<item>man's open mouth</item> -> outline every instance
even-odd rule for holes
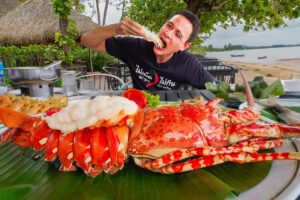
[[[162,48],[161,46],[162,49],[167,47],[167,44],[163,38],[160,38],[163,44]]]

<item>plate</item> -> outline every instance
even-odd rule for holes
[[[274,99],[277,103],[283,106],[294,107],[300,107],[300,99],[283,99],[278,98]],[[246,103],[248,102],[246,102],[242,103],[239,107],[239,110],[246,108],[248,104]],[[256,103],[254,103],[254,108],[258,110],[258,111],[262,109],[263,107],[260,105]],[[267,103],[269,99],[262,99],[264,100],[259,100],[263,103]]]
[[[293,79],[291,80],[281,80],[281,82],[283,86],[285,92],[300,92],[300,87],[299,89],[300,81],[299,79]]]
[[[299,169],[300,162],[298,161],[288,160],[290,161],[273,161],[271,170],[268,176],[261,183],[257,185],[253,188],[241,194],[238,199],[252,199],[258,196],[256,195],[260,193],[260,199],[295,199],[299,196],[300,192],[300,167]],[[286,140],[283,146],[275,149],[276,152],[299,152],[300,146],[300,141],[295,139],[296,140]],[[300,107],[300,99],[274,99],[277,103],[283,106],[291,106]],[[239,107],[240,110],[247,107],[247,102],[243,102]],[[254,108],[260,111],[263,107],[256,103],[255,102]],[[268,123],[272,123],[273,121],[265,117],[261,117],[262,120]],[[264,99],[260,102],[267,103],[268,99]]]
[[[299,161],[291,160],[285,161],[273,161],[271,169],[267,177],[260,183],[251,189],[240,194],[237,199],[242,200],[252,199],[256,199],[259,193],[259,199],[295,199],[299,196],[300,192],[300,174]],[[299,152],[300,146],[300,140],[286,140],[284,144],[280,147],[275,149],[276,152]]]

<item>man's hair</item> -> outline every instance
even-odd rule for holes
[[[191,22],[193,28],[192,32],[186,42],[190,42],[198,35],[200,27],[200,22],[197,16],[193,13],[185,9],[183,10],[178,12],[173,15],[173,16],[177,15],[181,15],[183,16]]]

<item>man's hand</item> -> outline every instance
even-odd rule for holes
[[[98,51],[106,52],[105,44],[105,40],[116,35],[131,35],[145,37],[145,32],[142,26],[136,22],[128,18],[124,18],[119,23],[103,26],[99,26],[83,34],[81,38],[81,43],[85,46],[89,48],[91,48]]]
[[[125,17],[120,22],[117,27],[117,29],[116,31],[118,35],[132,35],[144,37],[145,35],[144,31],[142,26],[136,22],[130,19]]]

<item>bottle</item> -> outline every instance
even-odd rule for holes
[[[1,59],[0,60],[0,85],[5,85],[5,74],[4,69],[5,71],[4,66],[4,65]]]

